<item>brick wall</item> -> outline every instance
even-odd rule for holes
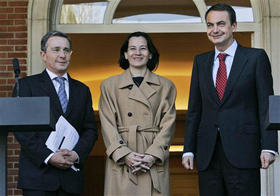
[[[11,96],[13,87],[15,82],[14,77],[12,63],[13,58],[18,58],[20,63],[21,69],[21,73],[20,77],[26,76],[27,66],[26,67],[27,59],[27,18],[28,0],[0,0],[0,97],[7,97]],[[8,188],[8,196],[15,196],[22,195],[21,191],[15,188],[17,187],[18,162],[20,147],[16,141],[12,133],[9,133],[8,138],[8,149],[7,153],[8,157],[8,164],[7,162],[8,170],[8,182],[7,180]]]

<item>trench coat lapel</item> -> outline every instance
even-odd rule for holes
[[[150,81],[154,81],[150,78],[150,75],[147,79],[147,74],[149,75],[148,71],[148,69],[146,73],[143,81],[139,88],[135,85],[132,79],[131,73],[130,72],[128,68],[122,75],[121,73],[121,78],[119,88],[121,89],[125,88],[129,88],[130,90],[129,95],[128,93],[128,98],[138,101],[144,104],[149,107],[151,107],[150,103],[148,100],[148,98],[152,96],[155,92],[155,90],[151,88],[149,84],[146,82]]]
[[[158,85],[159,87],[160,84],[158,76],[151,72],[152,71],[147,70],[143,81],[141,85],[140,84],[140,88],[144,94],[147,99],[148,99],[157,92],[151,85],[151,84],[156,85]]]

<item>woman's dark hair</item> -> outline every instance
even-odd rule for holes
[[[60,37],[66,38],[68,40],[70,47],[71,51],[72,49],[72,41],[70,37],[66,34],[62,32],[58,31],[51,31],[47,33],[42,37],[41,42],[41,51],[47,52],[46,51],[47,47],[47,43],[48,39],[55,36]]]
[[[234,23],[236,23],[236,14],[234,10],[230,5],[224,4],[216,4],[212,6],[206,11],[205,15],[205,19],[207,23],[207,16],[210,11],[227,11],[228,13],[231,24],[232,25]]]
[[[129,67],[129,63],[124,54],[127,52],[130,38],[135,37],[143,37],[145,38],[147,42],[147,46],[149,51],[152,55],[152,58],[148,60],[147,64],[147,68],[151,71],[155,70],[157,67],[159,63],[159,54],[152,41],[150,37],[147,33],[141,32],[135,32],[128,35],[128,36],[124,42],[120,50],[119,64],[121,68],[125,70]]]

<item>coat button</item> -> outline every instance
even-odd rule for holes
[[[128,116],[131,117],[132,115],[132,113],[130,112],[128,112]]]
[[[121,140],[118,142],[121,144],[125,143]]]
[[[128,88],[130,91],[132,89],[133,85],[129,85]]]

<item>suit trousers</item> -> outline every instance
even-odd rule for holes
[[[227,159],[224,152],[221,139],[220,138],[220,134],[218,134],[216,142],[215,150],[213,154],[212,159],[207,169],[199,172],[199,186],[200,196],[260,196],[260,172],[259,168],[247,169],[242,169],[234,167]]]
[[[49,191],[35,190],[23,189],[23,196],[80,196],[80,194],[76,194],[68,193],[63,190],[61,188],[56,191]]]

